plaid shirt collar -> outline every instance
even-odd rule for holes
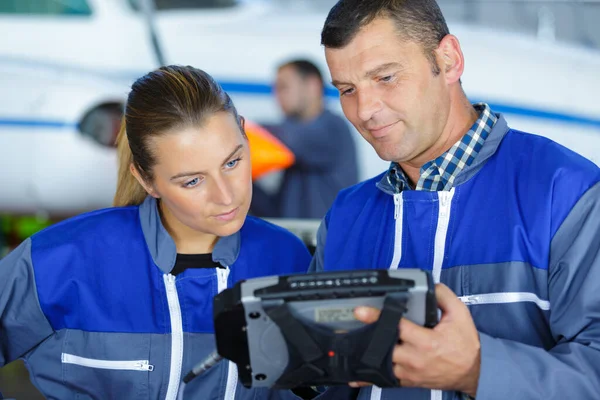
[[[435,191],[449,191],[453,186],[454,180],[463,169],[471,164],[479,152],[497,120],[496,116],[492,113],[490,107],[484,103],[478,103],[473,106],[479,112],[479,117],[467,133],[446,152],[435,159],[424,164],[420,170],[420,177],[414,190]],[[412,189],[407,178],[398,163],[392,162],[388,171],[387,178],[389,183],[396,193]]]

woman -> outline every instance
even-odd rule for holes
[[[0,262],[0,366],[22,357],[28,366],[33,383],[47,397],[53,399],[175,399],[182,376],[214,349],[212,299],[215,294],[239,280],[264,275],[297,273],[307,270],[310,257],[304,245],[289,232],[247,215],[251,199],[251,169],[248,145],[243,129],[243,123],[229,97],[208,74],[190,67],[169,66],[150,73],[135,82],[128,97],[119,145],[120,169],[114,208],[87,213],[55,225],[31,237]],[[290,392],[247,389],[238,384],[236,365],[223,361],[185,387],[186,398],[218,399],[296,398]]]

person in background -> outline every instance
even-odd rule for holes
[[[325,108],[324,89],[323,79],[320,71],[312,62],[305,60],[293,60],[283,64],[278,68],[275,85],[276,98],[286,119],[278,125],[265,125],[265,127],[287,146],[295,155],[295,164],[285,170],[279,190],[274,194],[268,194],[256,185],[251,209],[254,214],[264,217],[295,218],[322,218],[340,190],[358,182],[358,169],[355,143],[347,123],[340,117]]]
[[[401,389],[362,387],[358,399],[486,399],[598,399],[600,388],[600,169],[589,160],[546,138],[512,129],[503,115],[494,112],[488,104],[470,104],[460,82],[466,64],[458,38],[451,34],[435,0],[340,0],[330,11],[320,35],[334,86],[338,89],[344,114],[390,167],[380,175],[341,192],[320,226],[316,253],[311,270],[323,271],[365,268],[391,269],[413,267],[432,271],[441,318],[436,328],[426,329],[403,318],[399,324],[399,340],[393,351],[393,367]],[[378,316],[376,309],[358,308],[354,315],[363,322],[373,322]]]
[[[212,318],[212,300],[214,295],[240,280],[260,276],[306,272],[311,257],[302,242],[288,231],[247,215],[252,195],[251,169],[248,144],[240,117],[229,97],[207,73],[191,67],[167,66],[146,74],[134,83],[128,97],[118,145],[120,168],[114,207],[87,213],[54,225],[30,237],[0,262],[0,367],[18,358],[24,359],[34,384],[45,397],[58,399],[85,398],[108,399],[175,399],[184,374],[215,349]],[[185,398],[256,399],[295,399],[293,392],[245,388],[238,382],[235,364],[223,361],[185,387]]]

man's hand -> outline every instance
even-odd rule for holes
[[[438,324],[432,329],[422,327],[404,318],[399,323],[399,344],[395,346],[393,353],[394,372],[403,387],[420,387],[432,389],[453,390],[460,391],[474,397],[476,393],[478,384],[480,364],[480,345],[479,336],[470,313],[468,309],[447,286],[439,283],[436,287],[436,294],[438,306],[442,311],[442,317]],[[355,310],[355,317],[364,323],[374,323],[379,317],[380,311],[372,308],[360,307]],[[365,385],[360,383],[352,383],[353,387]]]

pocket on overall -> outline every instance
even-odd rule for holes
[[[149,361],[150,351],[150,334],[90,332],[69,330],[64,340],[61,358],[63,381],[77,394],[76,398],[87,399],[149,399],[149,381],[155,367]]]

